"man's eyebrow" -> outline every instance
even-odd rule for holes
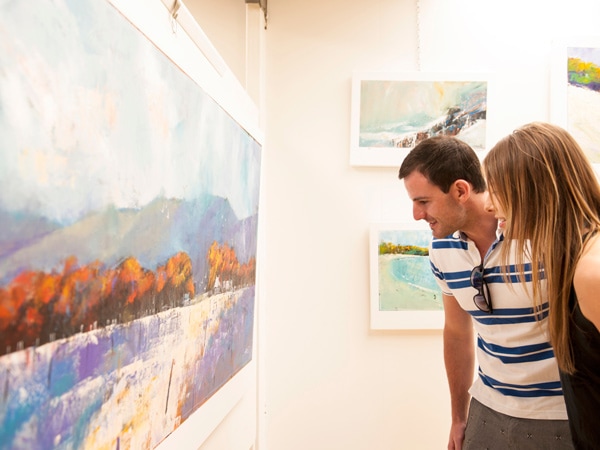
[[[430,198],[427,196],[418,196],[413,198],[412,197],[412,201],[420,201],[427,200]]]

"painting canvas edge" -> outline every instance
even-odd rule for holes
[[[256,106],[228,68],[224,76],[218,73],[215,68],[197,46],[181,28],[178,33],[172,32],[177,26],[161,0],[148,1],[142,0],[106,0],[111,4],[196,83],[262,146],[264,137],[258,123],[258,111]],[[257,270],[255,298],[253,340],[253,355],[250,361],[177,428],[154,448],[161,450],[175,449],[193,443],[199,447],[219,425],[242,398],[256,383],[257,365],[256,361],[258,336],[257,321],[260,306],[259,287],[261,232],[261,221],[259,213],[258,229]],[[214,49],[213,45],[200,29],[195,35],[205,39],[200,45]],[[262,184],[263,172],[262,167],[260,171],[259,193],[263,196]],[[187,57],[191,52],[198,53],[196,58]],[[188,13],[186,6],[182,5],[184,9],[179,13]]]

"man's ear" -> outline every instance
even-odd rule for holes
[[[465,180],[459,179],[452,184],[452,188],[453,194],[458,201],[463,201],[467,200],[470,196],[472,189],[471,184]]]

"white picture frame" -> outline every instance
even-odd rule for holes
[[[371,223],[369,235],[370,269],[370,327],[375,330],[422,329],[442,329],[444,321],[444,315],[441,290],[437,286],[434,276],[430,269],[428,253],[431,231],[426,227],[417,222],[411,223]],[[407,248],[393,248],[402,246]]]
[[[385,72],[354,72],[352,80],[350,165],[355,166],[399,166],[406,155],[421,139],[440,134],[454,135],[469,144],[476,151],[485,151],[487,139],[486,125],[489,75],[482,73]]]

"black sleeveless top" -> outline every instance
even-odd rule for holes
[[[580,310],[574,288],[571,288],[570,305],[571,310],[570,323],[570,338],[572,343],[576,372],[572,375],[562,373],[560,374],[573,442],[576,450],[600,450],[600,334],[592,322],[584,317]]]

